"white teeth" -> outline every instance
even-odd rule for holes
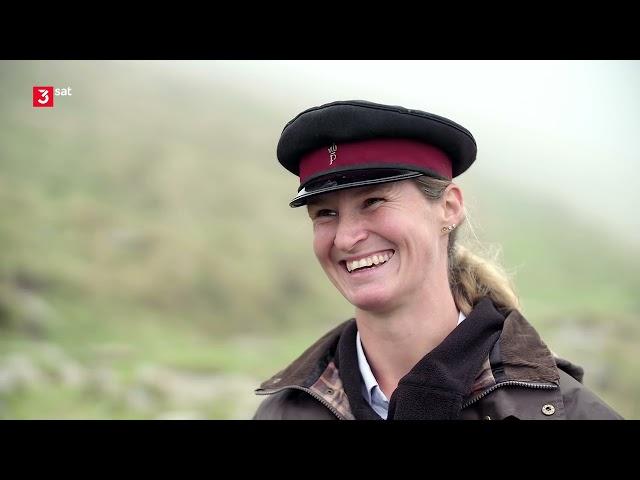
[[[363,258],[359,260],[355,260],[351,262],[346,262],[347,271],[351,272],[359,268],[369,267],[375,264],[376,265],[382,264],[389,260],[393,255],[393,254],[386,253],[382,255],[377,254],[370,257]]]

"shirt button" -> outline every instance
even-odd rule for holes
[[[555,408],[553,405],[549,404],[545,404],[542,408],[542,413],[547,416],[553,415],[555,412]]]

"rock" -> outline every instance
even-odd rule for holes
[[[105,367],[97,367],[95,370],[88,370],[86,388],[91,392],[100,395],[104,395],[118,398],[122,393],[123,389],[115,373],[112,369]]]
[[[156,407],[156,401],[152,395],[144,388],[139,386],[137,386],[128,390],[124,399],[128,408],[138,411],[145,412],[150,412]]]
[[[9,394],[19,390],[27,390],[35,388],[46,383],[46,377],[34,363],[30,358],[22,354],[12,354],[6,358],[0,367],[0,393]]]
[[[41,358],[44,363],[43,367],[55,381],[59,381],[66,386],[80,388],[87,382],[88,374],[85,368],[66,354],[59,346],[51,344],[41,346],[40,353]]]
[[[40,339],[44,338],[48,335],[49,331],[58,321],[57,315],[53,308],[45,299],[35,292],[5,285],[0,285],[0,327],[7,328],[25,333],[32,337]]]

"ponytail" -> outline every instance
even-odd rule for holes
[[[448,268],[449,284],[457,307],[463,314],[468,315],[479,300],[483,297],[488,296],[499,310],[505,314],[512,310],[519,310],[520,306],[514,287],[509,277],[499,263],[499,250],[488,256],[482,256],[474,252],[469,248],[459,244],[457,240],[459,229],[455,229],[449,234],[448,257]],[[416,178],[417,183],[428,199],[435,200],[440,199],[444,191],[451,181],[425,176]],[[465,216],[461,224],[468,223],[466,211]]]

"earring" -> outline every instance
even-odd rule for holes
[[[451,224],[453,225],[446,226],[442,228],[442,232],[449,232],[453,230],[456,226],[456,224]]]

